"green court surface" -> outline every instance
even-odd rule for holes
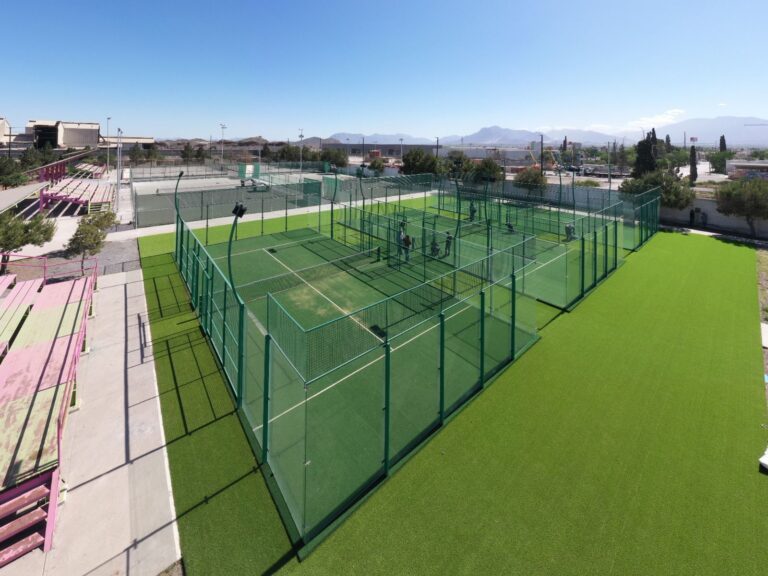
[[[768,534],[768,484],[756,467],[768,439],[762,372],[754,251],[708,238],[659,233],[573,312],[560,315],[541,332],[542,340],[505,371],[358,508],[302,563],[297,562],[233,409],[222,374],[190,310],[188,296],[169,254],[174,242],[151,237],[140,241],[183,556],[188,574],[282,571],[289,573],[464,574],[763,574]],[[340,404],[357,402],[359,388],[379,379],[383,370],[379,350],[358,361],[345,381],[330,375],[310,386],[305,397],[285,398],[279,426],[310,425],[306,453],[322,455],[338,441],[361,445],[377,441],[380,428],[368,421],[341,421]],[[408,366],[408,374],[393,372],[393,386],[428,380],[437,363],[419,346],[398,346],[417,333],[427,333],[414,343],[426,345],[435,328],[426,323],[392,341],[393,371]],[[404,440],[431,425],[425,406],[434,408],[434,394],[416,385],[397,392],[406,400],[392,413]],[[463,340],[450,371],[463,383],[462,372],[476,370],[478,357],[471,345],[476,328],[471,301],[456,308],[454,339]],[[342,492],[351,471],[364,472],[351,460],[331,469],[307,469],[327,480],[309,483],[307,521],[324,514],[323,502],[335,498],[313,490],[319,486]],[[282,455],[286,467],[304,464],[286,447]],[[458,385],[448,390],[453,399],[469,390]],[[419,361],[398,363],[401,354],[414,355]],[[395,435],[392,448],[396,453],[404,443]],[[301,484],[289,487],[288,493],[302,494]]]
[[[758,472],[757,458],[764,451],[768,434],[760,425],[766,421],[754,254],[753,250],[702,237],[659,234],[574,312],[563,315],[542,332],[542,341],[507,370],[360,507],[302,563],[290,562],[288,573],[448,574],[764,574],[768,536],[768,478]]]

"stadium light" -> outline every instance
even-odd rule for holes
[[[247,210],[247,208],[242,202],[237,202],[232,211],[234,217],[230,232],[227,254],[227,259],[230,283],[233,290],[238,300],[242,301],[237,291],[233,276],[233,268],[231,264],[231,252],[233,239],[237,228],[238,219],[242,218]]]

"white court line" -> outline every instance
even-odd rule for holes
[[[284,267],[318,294],[325,299],[346,317],[348,317],[373,336],[378,341],[383,343],[384,339],[380,338],[367,327],[357,319],[350,315],[350,312],[344,309],[334,302],[331,299],[316,288],[305,279],[298,275],[298,273],[289,267],[266,249],[262,249]]]
[[[293,245],[299,245],[311,240],[322,238],[328,238],[320,234],[316,234],[318,235],[308,237],[300,240],[296,240],[266,247],[262,247],[233,253],[232,257],[251,253],[271,248],[278,248]],[[213,258],[214,261],[218,260],[227,259],[227,254]]]
[[[322,390],[294,405],[269,420],[270,424],[306,403],[336,386],[384,358],[384,353],[361,367],[328,386]],[[391,352],[393,353],[440,325],[436,324],[424,330],[397,346],[392,348]],[[447,321],[471,308],[473,308],[468,305],[445,319]],[[261,425],[253,428],[254,432],[264,427]]]

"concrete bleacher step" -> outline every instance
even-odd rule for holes
[[[40,534],[35,532],[11,544],[4,548],[0,549],[0,568],[33,550],[42,546],[44,542],[44,537]]]
[[[0,504],[0,520],[9,516],[31,505],[39,502],[49,497],[50,493],[50,489],[45,485],[41,485],[22,493],[14,498]]]
[[[47,516],[46,511],[41,507],[37,507],[1,526],[0,527],[0,545],[12,537],[32,527],[45,521]]]

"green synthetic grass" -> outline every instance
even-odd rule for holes
[[[377,491],[302,563],[292,562],[286,568],[289,573],[430,574],[764,574],[768,534],[768,477],[759,473],[757,459],[765,448],[767,432],[759,426],[766,420],[754,250],[705,238],[660,233],[573,312],[562,316],[542,333],[542,340],[510,368]]]
[[[284,562],[290,554],[290,544],[238,419],[222,373],[200,328],[195,312],[190,309],[189,297],[170,254],[157,254],[163,248],[163,239],[148,237],[139,240],[155,362],[182,553],[186,574],[193,575],[262,573]]]
[[[173,236],[140,240],[177,513],[186,568],[190,574],[258,573],[284,564],[287,573],[721,574],[762,574],[768,530],[768,477],[758,474],[756,460],[765,448],[765,399],[763,394],[754,251],[707,238],[660,234],[570,314],[561,315],[542,332],[542,340],[502,375],[377,491],[301,564],[291,557],[289,543],[235,415],[222,377],[189,309],[187,294],[169,256],[149,257],[173,249]]]

